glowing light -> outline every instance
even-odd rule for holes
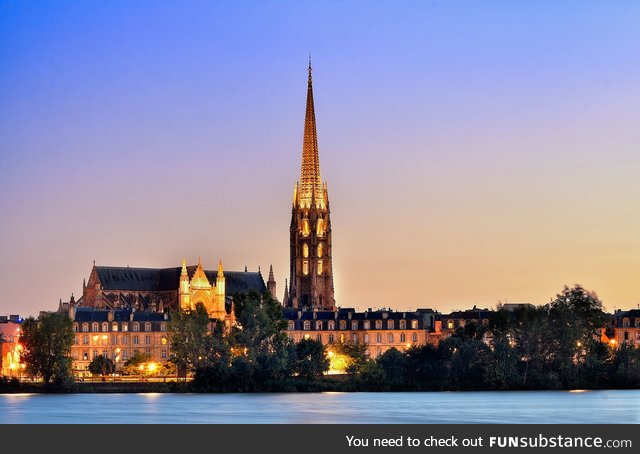
[[[411,346],[411,344],[410,343],[406,343],[406,348],[410,348]]]
[[[617,343],[618,342],[614,339],[611,339],[610,342],[609,342],[611,346],[615,346]]]
[[[105,340],[109,339],[108,338],[108,336],[106,335],[102,335],[102,339]]]
[[[329,350],[327,354],[329,357],[333,357],[334,356],[334,352]]]
[[[14,363],[12,363],[9,365],[9,369],[11,370],[15,370],[17,367],[18,366]]]
[[[156,363],[152,362],[148,364],[148,368],[149,372],[155,372],[157,368],[157,367]]]
[[[309,334],[305,334],[304,337],[305,340],[307,340],[311,337],[310,336]]]
[[[578,340],[576,344],[578,346],[576,347],[581,347],[582,345],[583,344],[579,341]]]

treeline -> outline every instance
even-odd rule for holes
[[[601,341],[601,332],[606,320],[601,303],[595,294],[577,286],[564,289],[550,304],[511,311],[499,310],[489,324],[470,323],[436,345],[415,346],[404,353],[392,348],[376,359],[366,358],[366,345],[348,343],[325,346],[315,340],[304,340],[296,344],[290,343],[285,334],[285,324],[279,304],[270,298],[253,293],[235,298],[237,324],[226,337],[220,325],[212,331],[205,330],[208,320],[203,307],[191,313],[174,314],[172,349],[176,357],[190,358],[178,365],[194,368],[195,376],[192,389],[202,391],[283,391],[336,389],[350,391],[448,390],[527,390],[560,389],[635,388],[640,387],[640,349],[627,345],[612,347]],[[339,358],[348,376],[342,381],[322,375],[328,370],[330,362]],[[201,332],[200,348],[195,348],[187,341],[195,330]]]

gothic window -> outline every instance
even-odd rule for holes
[[[328,324],[328,329],[331,330],[335,330],[335,322],[333,321],[329,321]]]
[[[322,275],[323,273],[323,260],[318,260],[318,264],[317,273],[318,275]]]
[[[401,320],[399,323],[400,327],[400,329],[406,329],[406,322],[405,320]]]
[[[393,330],[394,328],[394,321],[392,320],[388,320],[387,325],[387,329]]]
[[[303,243],[303,257],[306,258],[309,256],[309,248],[307,244],[308,243]]]
[[[302,233],[303,237],[308,237],[310,233],[310,230],[309,223],[308,219],[303,219],[302,222]]]
[[[108,324],[109,323],[106,322],[102,323],[102,330],[103,332],[107,332],[108,330]]]
[[[356,321],[352,321],[351,324],[351,330],[358,330],[358,322]]]
[[[381,320],[377,320],[375,323],[375,328],[378,329],[382,329],[382,322]]]
[[[317,225],[316,234],[318,237],[322,237],[324,234],[324,223],[322,218],[320,218],[319,220],[318,218]]]
[[[150,322],[146,322],[144,326],[145,331],[151,331],[151,324]]]
[[[317,256],[320,258],[324,257],[323,256],[323,244],[321,243],[319,243],[317,249]]]
[[[310,322],[308,321],[304,321],[303,325],[303,329],[306,330],[310,330]]]
[[[412,320],[411,323],[411,329],[418,329],[418,321],[416,320]]]
[[[303,275],[305,275],[305,276],[309,274],[309,263],[306,259],[304,262],[303,260]]]
[[[368,320],[363,322],[363,329],[368,330],[370,329],[370,322]]]

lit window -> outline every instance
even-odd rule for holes
[[[117,322],[113,322],[112,325],[112,331],[117,332],[118,330],[118,324]]]
[[[102,323],[102,330],[103,332],[107,332],[108,330],[108,324],[109,323],[106,322]]]
[[[418,321],[416,320],[412,320],[411,324],[411,328],[414,329],[418,329]]]
[[[453,320],[448,320],[447,323],[447,327],[448,329],[452,329],[454,328],[454,324]]]
[[[317,330],[322,330],[322,321],[316,321],[315,328]]]
[[[309,248],[307,244],[305,242],[303,245],[303,257],[306,258],[309,256]]]
[[[324,234],[324,223],[322,218],[319,218],[317,222],[316,234],[318,237],[322,237]]]
[[[331,330],[335,330],[335,322],[333,321],[329,321],[328,324],[328,329]]]
[[[162,337],[161,339],[161,343],[162,345],[166,345],[167,343],[168,342],[166,337]]]
[[[127,332],[128,330],[128,323],[124,322],[123,324],[122,322],[122,330],[123,332]]]
[[[305,276],[309,274],[309,262],[305,260],[304,262],[303,260],[303,275],[305,275]]]
[[[318,258],[322,258],[323,256],[323,245],[324,244],[320,243],[317,248],[317,254]]]
[[[302,235],[305,237],[309,236],[310,232],[309,222],[308,219],[303,219],[302,222]]]
[[[306,330],[310,330],[310,322],[308,321],[304,321],[303,325],[303,329]]]
[[[323,260],[318,260],[318,264],[317,273],[318,275],[322,275],[323,273]]]

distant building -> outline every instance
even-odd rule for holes
[[[429,309],[420,309],[414,312],[397,312],[387,309],[372,311],[358,312],[351,308],[342,308],[334,310],[310,310],[305,311],[292,309],[285,310],[285,317],[287,321],[287,333],[291,341],[298,342],[303,339],[311,339],[319,341],[330,347],[334,343],[349,342],[358,342],[367,346],[367,353],[374,358],[393,348],[403,351],[413,346],[427,344],[427,332],[433,328],[434,312]]]
[[[23,320],[19,315],[9,315],[7,316],[0,316],[0,375],[8,377],[19,377],[23,367],[20,358],[20,353],[21,347],[19,343],[20,330],[20,326]]]
[[[631,309],[633,310],[623,311],[619,310],[614,313],[613,317],[613,335],[611,339],[615,340],[614,344],[622,345],[623,343],[635,346],[640,346],[640,309]]]

